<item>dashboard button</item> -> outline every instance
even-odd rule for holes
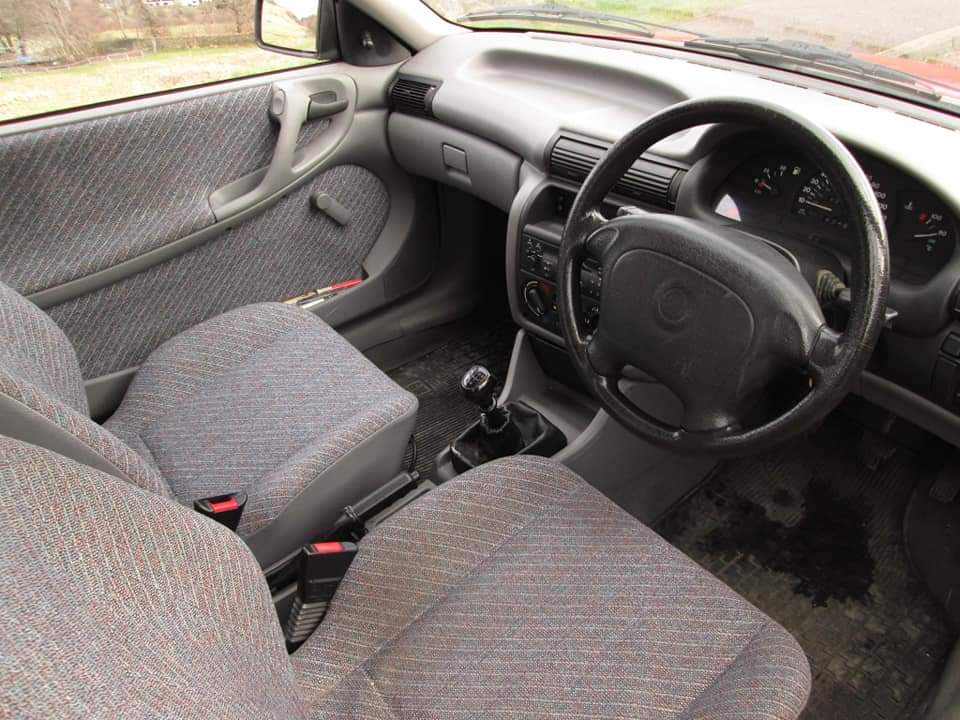
[[[546,300],[540,288],[539,283],[535,281],[531,281],[524,287],[524,301],[529,311],[537,318],[542,318],[546,311]]]
[[[586,296],[595,299],[599,299],[601,292],[601,281],[599,272],[585,268],[581,272],[581,292]]]
[[[541,263],[541,272],[543,277],[549,280],[555,280],[558,262],[558,257],[555,252],[547,251],[543,253]]]
[[[933,398],[938,404],[949,408],[953,406],[958,389],[958,379],[960,379],[960,365],[945,358],[938,357],[935,365],[931,388]]]
[[[960,335],[951,332],[944,341],[940,351],[954,358],[960,359]]]

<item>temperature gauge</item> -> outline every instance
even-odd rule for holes
[[[891,252],[895,266],[911,275],[911,279],[925,281],[934,275],[950,258],[957,243],[956,230],[945,207],[932,194],[921,192],[907,192],[900,197],[898,221],[891,235]]]

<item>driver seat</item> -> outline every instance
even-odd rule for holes
[[[512,458],[484,465],[426,495],[366,536],[318,631],[289,657],[259,566],[237,535],[165,498],[35,446],[0,437],[0,711],[14,717],[176,717],[397,719],[402,718],[724,718],[786,720],[799,716],[811,687],[809,668],[802,650],[785,630],[565,468],[544,458]]]

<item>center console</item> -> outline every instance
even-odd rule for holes
[[[517,289],[523,315],[531,322],[557,335],[561,335],[556,300],[556,288],[559,250],[562,228],[561,222],[550,220],[524,226],[518,246],[517,269]],[[586,327],[594,328],[599,317],[599,303],[602,281],[600,265],[589,258],[581,270],[580,280],[582,316]]]
[[[544,335],[555,343],[563,341],[557,308],[557,285],[559,261],[559,250],[564,224],[575,196],[575,191],[551,182],[542,185],[531,193],[524,208],[518,213],[519,220],[514,241],[508,245],[512,262],[515,306],[526,323],[544,331]],[[599,318],[602,275],[600,265],[594,259],[587,259],[581,270],[580,279],[582,320],[587,328],[595,327]],[[609,217],[616,215],[617,207],[603,208]]]

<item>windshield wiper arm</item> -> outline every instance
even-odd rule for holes
[[[680,30],[669,26],[616,15],[547,4],[540,5],[522,5],[492,8],[468,13],[457,18],[456,22],[467,22],[513,20],[559,21],[567,24],[621,31],[646,37],[653,37],[656,29]],[[688,31],[681,31],[691,35]]]
[[[820,45],[798,41],[785,40],[781,41],[758,38],[703,37],[683,42],[686,48],[731,55],[744,60],[773,67],[794,70],[813,70],[818,73],[849,78],[854,77],[872,81],[931,100],[940,100],[940,95],[921,79],[910,74],[857,58],[851,54],[833,50]]]

